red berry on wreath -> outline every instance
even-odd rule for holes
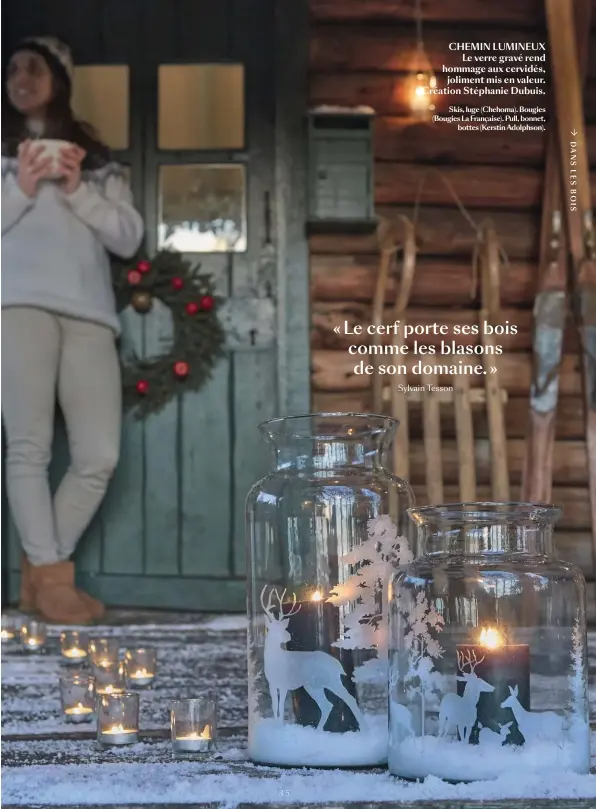
[[[175,362],[174,368],[174,372],[177,377],[181,379],[187,377],[189,372],[189,364],[183,361]]]
[[[213,307],[215,302],[213,297],[209,295],[201,296],[200,302],[200,306],[201,310],[206,311],[210,311]]]
[[[127,277],[129,284],[133,286],[137,285],[141,282],[142,278],[141,273],[137,270],[132,270],[128,272]]]
[[[136,389],[139,395],[146,395],[149,391],[149,382],[146,380],[139,380],[136,385]]]
[[[143,274],[148,273],[151,269],[151,263],[147,260],[142,260],[137,263],[137,267],[136,268],[139,272]]]
[[[178,276],[174,276],[171,280],[171,284],[174,290],[179,291],[184,287],[184,282],[183,278]]]
[[[186,306],[185,308],[186,312],[189,316],[193,316],[197,314],[199,310],[199,307],[197,303],[193,302],[189,302]]]

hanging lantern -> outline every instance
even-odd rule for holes
[[[423,49],[417,51],[412,63],[411,71],[407,81],[407,97],[413,117],[422,121],[431,121],[435,110],[434,96],[430,91],[436,88],[437,84],[435,75],[426,54]]]
[[[413,117],[421,121],[431,121],[435,110],[434,95],[430,92],[437,87],[436,78],[430,61],[425,50],[422,35],[422,21],[419,0],[416,5],[417,45],[410,64],[409,75],[406,81],[406,97],[411,109]]]

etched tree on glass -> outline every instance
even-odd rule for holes
[[[421,734],[425,736],[426,698],[428,693],[438,688],[439,674],[434,668],[433,661],[441,657],[444,651],[432,633],[439,632],[443,629],[443,619],[433,604],[429,604],[424,591],[418,591],[413,605],[405,605],[403,597],[397,594],[398,608],[406,621],[407,626],[404,636],[404,649],[408,656],[408,670],[404,679],[405,686],[410,695],[418,693],[420,697],[421,711]]]
[[[367,539],[360,545],[340,558],[342,563],[352,566],[353,571],[346,581],[335,586],[327,601],[336,606],[346,608],[347,614],[344,621],[344,635],[332,645],[342,649],[377,650],[376,659],[368,661],[363,665],[374,678],[387,676],[388,636],[388,591],[390,578],[394,567],[412,562],[413,558],[407,539],[399,535],[396,527],[388,514],[369,520],[367,524]]]

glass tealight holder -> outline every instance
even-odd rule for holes
[[[67,723],[77,724],[90,722],[94,720],[96,699],[95,682],[94,678],[87,674],[77,673],[60,677],[60,696],[63,715]]]
[[[110,667],[119,662],[119,643],[117,638],[94,638],[89,641],[88,648],[89,658],[92,665],[98,667]]]
[[[16,643],[20,630],[19,622],[17,620],[15,616],[2,615],[1,631],[0,634],[2,645],[12,645]]]
[[[139,694],[132,692],[127,692],[120,694],[105,694],[98,697],[97,702],[97,741],[102,746],[107,746],[133,744],[138,741],[139,723]]]
[[[44,623],[34,620],[26,620],[21,627],[21,644],[23,651],[30,652],[38,652],[42,650],[45,644],[47,635],[47,628]]]
[[[154,684],[157,667],[157,653],[155,648],[151,647],[143,647],[145,648],[127,649],[124,656],[124,662],[127,688],[146,688],[150,687]]]
[[[86,634],[73,630],[66,630],[60,634],[60,643],[62,659],[65,665],[80,665],[86,661],[88,656],[88,639]]]
[[[172,701],[170,708],[172,751],[175,757],[190,757],[209,753],[215,750],[217,722],[217,701],[215,695],[210,694],[206,697]]]
[[[122,694],[126,690],[124,674],[124,666],[120,660],[109,665],[93,665],[91,670],[96,684],[96,693],[99,695],[117,695]]]

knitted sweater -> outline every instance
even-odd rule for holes
[[[71,195],[64,194],[57,182],[47,181],[39,183],[37,196],[29,199],[17,184],[17,163],[15,159],[2,157],[2,300],[1,307],[32,306],[106,325],[119,335],[120,325],[116,312],[108,251],[126,259],[135,253],[143,237],[143,221],[133,206],[129,187],[119,166],[112,163],[96,171],[85,171],[78,189]]]

